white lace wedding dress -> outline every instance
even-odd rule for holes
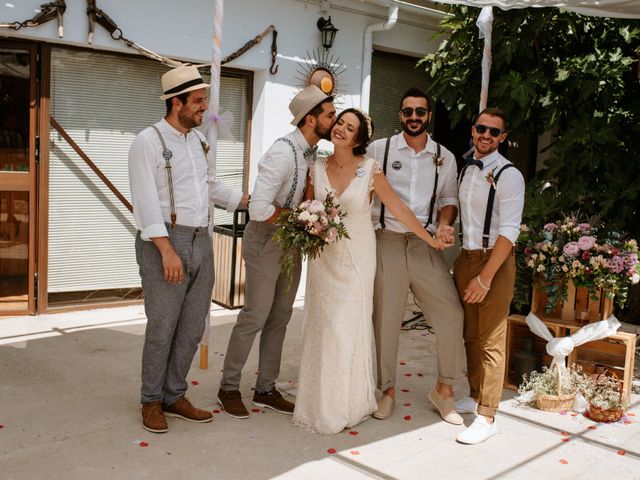
[[[373,289],[376,261],[376,241],[371,219],[370,193],[372,189],[373,173],[382,171],[375,159],[365,158],[348,187],[339,195],[333,193],[347,217],[343,220],[351,239],[343,239],[326,246],[320,256],[309,262],[305,295],[303,345],[295,409],[292,421],[310,431],[332,435],[355,425],[372,414],[377,408],[375,396],[375,348],[372,323]],[[326,171],[326,159],[322,158],[313,163],[311,175],[316,199],[324,201],[327,193],[332,190]]]

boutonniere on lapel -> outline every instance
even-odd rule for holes
[[[210,151],[211,147],[210,146],[206,141],[200,140],[200,141],[202,148],[205,153],[205,155],[208,155]]]
[[[443,164],[444,160],[442,156],[438,156],[433,158],[434,164],[436,165],[436,169],[438,173],[440,169]]]
[[[495,177],[494,178],[495,167],[485,175],[485,178],[490,185],[493,186],[494,190],[496,188]]]

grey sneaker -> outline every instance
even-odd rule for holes
[[[249,413],[241,399],[241,394],[239,390],[229,391],[225,391],[219,388],[218,397],[218,402],[225,413],[235,418],[244,419],[249,417]]]
[[[269,392],[262,393],[257,391],[254,394],[252,402],[255,406],[272,409],[280,413],[291,415],[293,414],[295,405],[282,397],[284,396],[274,388]]]

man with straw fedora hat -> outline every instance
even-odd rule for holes
[[[322,92],[318,87],[310,85],[297,94],[290,102],[289,109],[293,116],[292,124],[298,128],[274,143],[259,161],[258,172],[249,208],[251,219],[245,229],[243,239],[243,254],[246,270],[246,281],[244,306],[239,314],[228,344],[218,399],[225,413],[236,418],[249,418],[249,413],[241,399],[240,384],[241,374],[257,333],[261,331],[258,373],[253,398],[253,404],[260,407],[267,407],[284,414],[293,414],[294,405],[283,397],[275,388],[275,381],[279,374],[282,349],[287,325],[291,317],[292,309],[300,278],[300,263],[295,268],[288,288],[289,279],[280,271],[279,261],[283,250],[271,239],[278,227],[275,223],[282,212],[298,205],[303,197],[309,165],[315,158],[315,146],[321,138],[327,139],[336,120],[333,98]]]
[[[138,231],[136,238],[136,256],[144,290],[147,321],[142,359],[142,382],[141,395],[143,428],[155,433],[163,433],[169,429],[164,415],[177,417],[194,422],[208,422],[213,419],[211,413],[194,407],[185,396],[187,388],[186,377],[205,327],[205,323],[210,306],[214,275],[209,204],[225,205],[230,212],[247,203],[247,197],[226,187],[216,178],[213,164],[208,155],[208,146],[203,135],[195,129],[202,124],[207,105],[206,85],[195,66],[184,66],[169,70],[161,79],[163,94],[159,97],[166,102],[166,116],[157,123],[139,133],[132,143],[129,154],[129,173],[134,217]]]

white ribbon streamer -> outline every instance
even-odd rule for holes
[[[493,11],[491,6],[483,7],[476,23],[479,30],[479,37],[484,40],[484,44],[482,62],[482,78],[479,111],[484,110],[487,106],[488,95],[489,87],[490,73],[492,62],[492,51],[491,53],[492,35]]]

